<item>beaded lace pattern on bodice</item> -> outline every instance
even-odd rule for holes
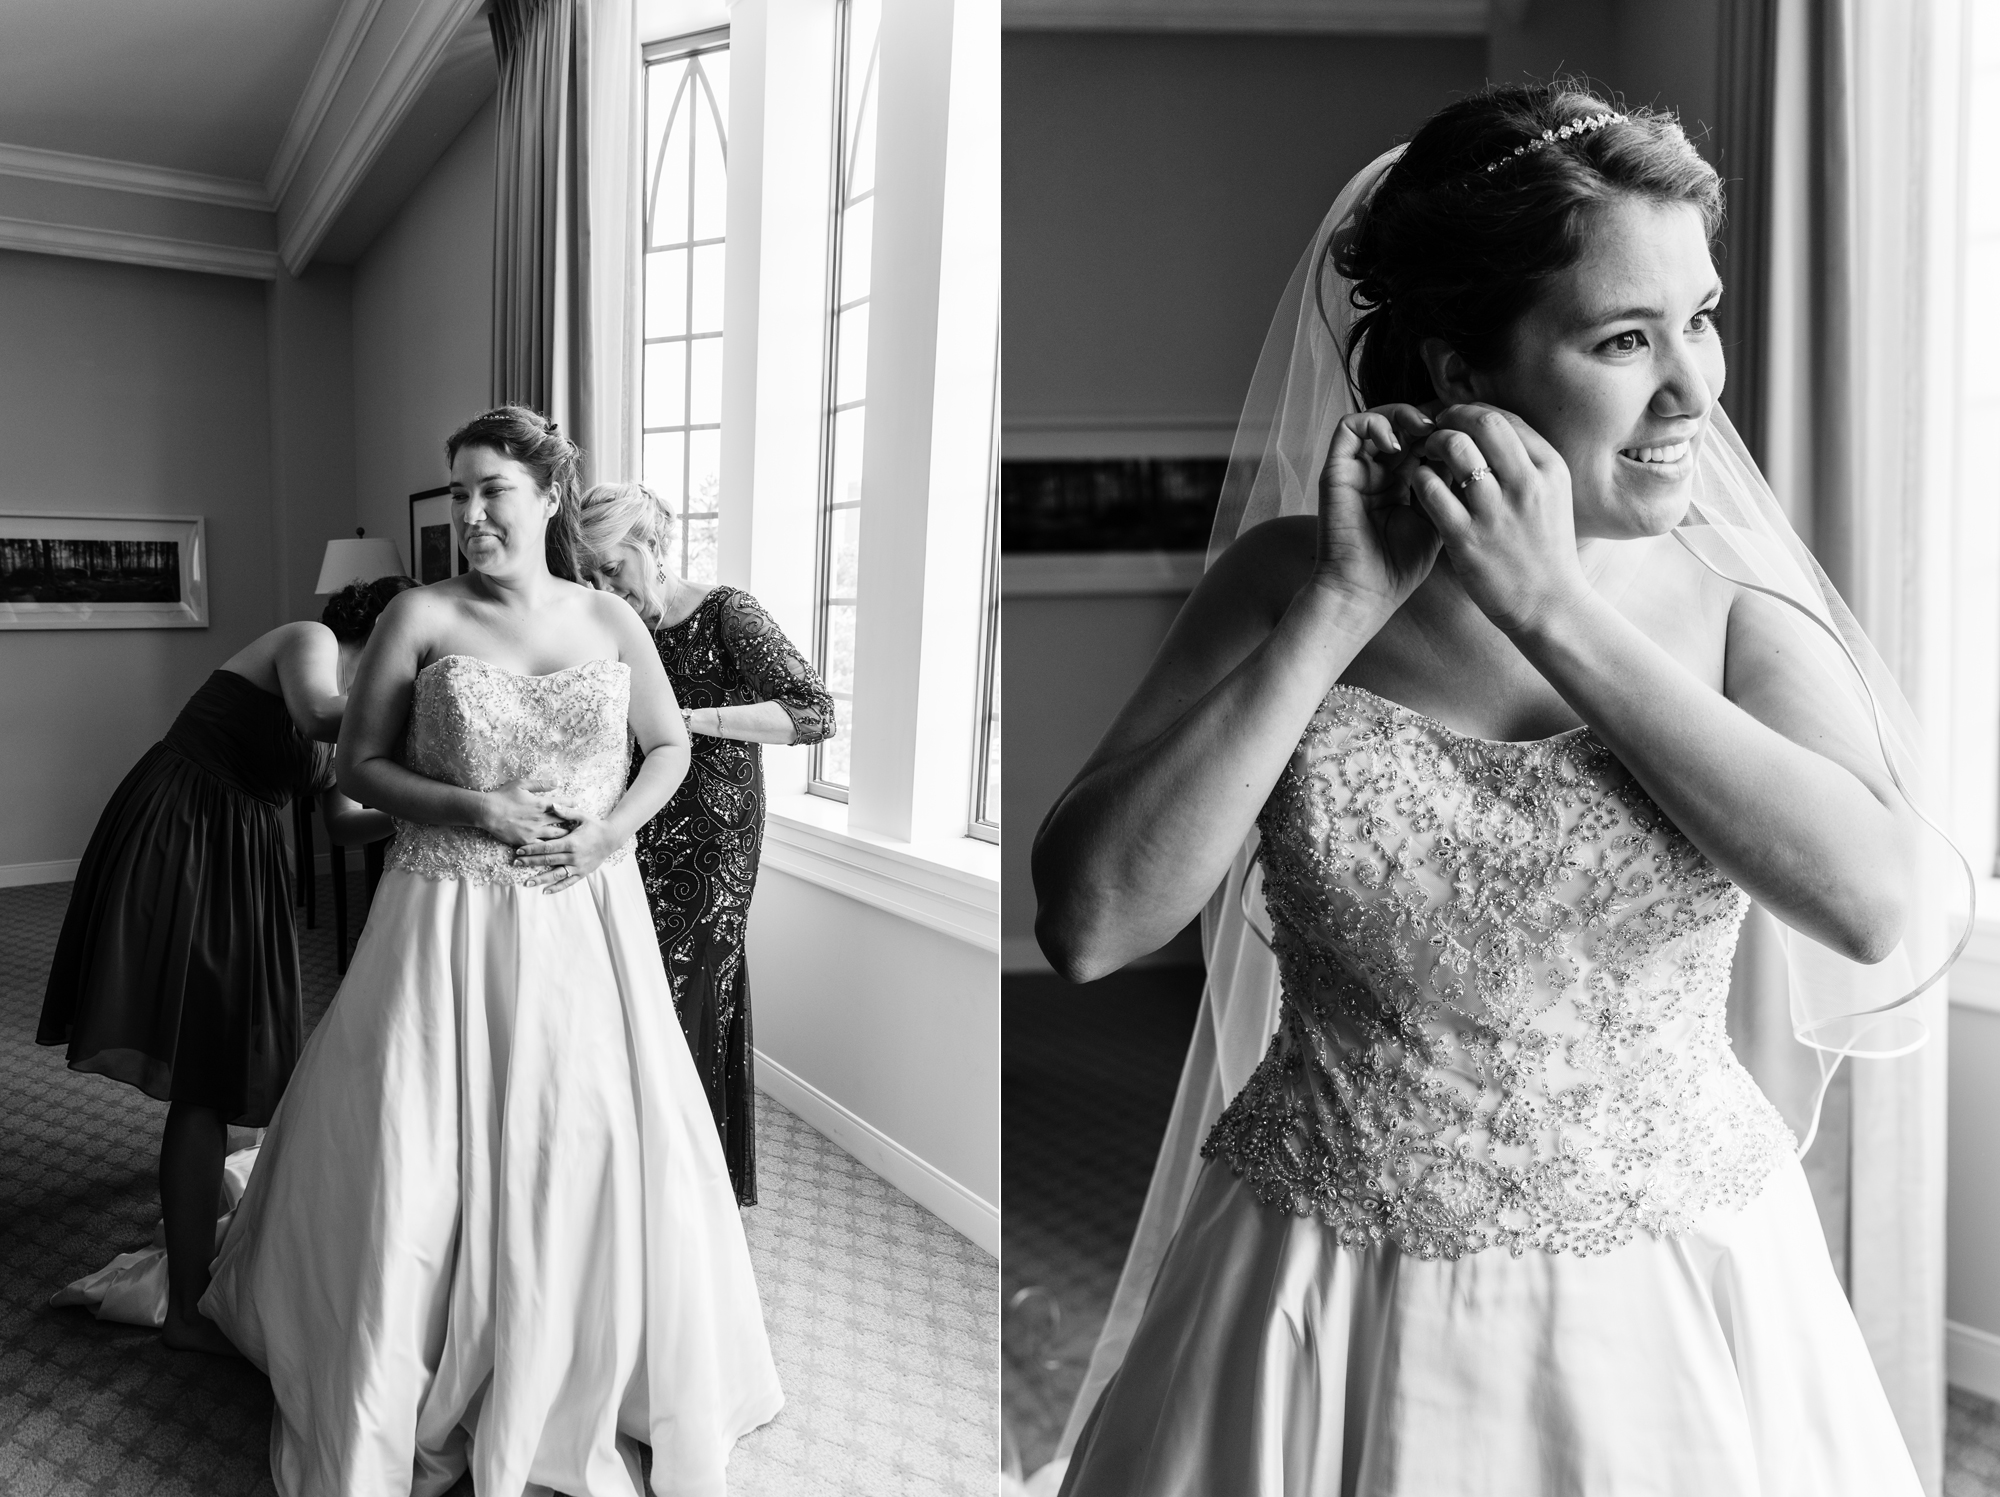
[[[490,790],[517,779],[549,787],[550,798],[602,818],[616,806],[627,784],[630,670],[622,661],[588,661],[548,675],[522,675],[467,655],[446,655],[426,666],[416,677],[403,762],[418,774],[471,789]],[[431,879],[525,884],[533,872],[515,865],[512,849],[471,827],[422,825],[400,821],[386,863]],[[630,855],[629,840],[606,858],[606,867]]]
[[[1210,1133],[1203,1154],[1226,1159],[1264,1204],[1322,1218],[1349,1246],[1388,1241],[1417,1256],[1453,1258],[1493,1246],[1600,1255],[1643,1231],[1663,1236],[1686,1232],[1707,1209],[1745,1203],[1795,1148],[1789,1129],[1732,1055],[1724,1024],[1732,957],[1747,898],[1685,838],[1587,728],[1527,744],[1470,739],[1359,688],[1336,687],[1323,703],[1259,818],[1265,893],[1283,988],[1280,1024],[1265,1059]]]

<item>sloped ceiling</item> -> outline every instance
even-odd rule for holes
[[[349,261],[361,251],[495,86],[482,0],[0,0],[0,247],[263,277],[302,270],[331,237],[330,257]]]
[[[262,183],[341,6],[341,0],[5,0],[0,5],[0,142]]]

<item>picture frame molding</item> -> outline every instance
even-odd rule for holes
[[[99,603],[13,602],[0,598],[0,630],[47,630],[203,628],[210,626],[205,516],[35,510],[0,510],[0,538],[175,542],[179,547],[181,599],[172,603],[113,602]]]
[[[411,575],[422,585],[462,574],[466,569],[456,526],[450,516],[450,487],[439,487],[410,494],[409,549]],[[447,564],[449,568],[444,577],[425,577],[423,569],[422,531],[439,523],[439,516],[451,529],[451,542]]]

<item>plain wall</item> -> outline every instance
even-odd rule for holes
[[[999,1205],[999,1026],[993,953],[767,866],[760,873],[748,930],[756,1048],[982,1199]]]
[[[1946,1315],[1948,1320],[2000,1337],[2000,1199],[1994,1183],[1993,1140],[2000,1135],[2000,1092],[1993,1084],[2000,1072],[2000,1014],[1954,1003],[1949,1016]]]
[[[1486,48],[1480,39],[1009,33],[1003,43],[1004,422],[1010,429],[1045,419],[1187,418],[1234,423],[1273,308],[1311,234],[1347,178],[1451,98],[1483,81]]]
[[[283,275],[269,287],[268,315],[275,540],[281,617],[288,620],[317,618],[325,600],[314,593],[327,541],[354,535],[355,457],[352,276],[347,266],[313,265],[299,279]]]
[[[353,269],[354,522],[372,534],[392,536],[409,568],[409,496],[449,481],[442,443],[451,432],[490,406],[491,377],[496,105],[489,101],[471,120]]]
[[[10,812],[0,823],[0,867],[78,858],[111,791],[215,666],[280,619],[273,526],[265,286],[256,281],[71,258],[0,251],[0,402],[10,434],[0,488],[0,509],[17,512],[205,516],[211,624],[206,629],[0,630],[0,764],[6,765]]]

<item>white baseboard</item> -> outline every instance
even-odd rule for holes
[[[2000,1335],[1947,1319],[1946,1324],[1947,1383],[1986,1398],[2000,1402]]]
[[[758,1049],[755,1053],[757,1087],[896,1188],[905,1193],[996,1259],[999,1255],[1000,1225],[998,1206],[987,1202]]]
[[[64,859],[51,861],[0,865],[0,888],[73,881],[81,859]]]

